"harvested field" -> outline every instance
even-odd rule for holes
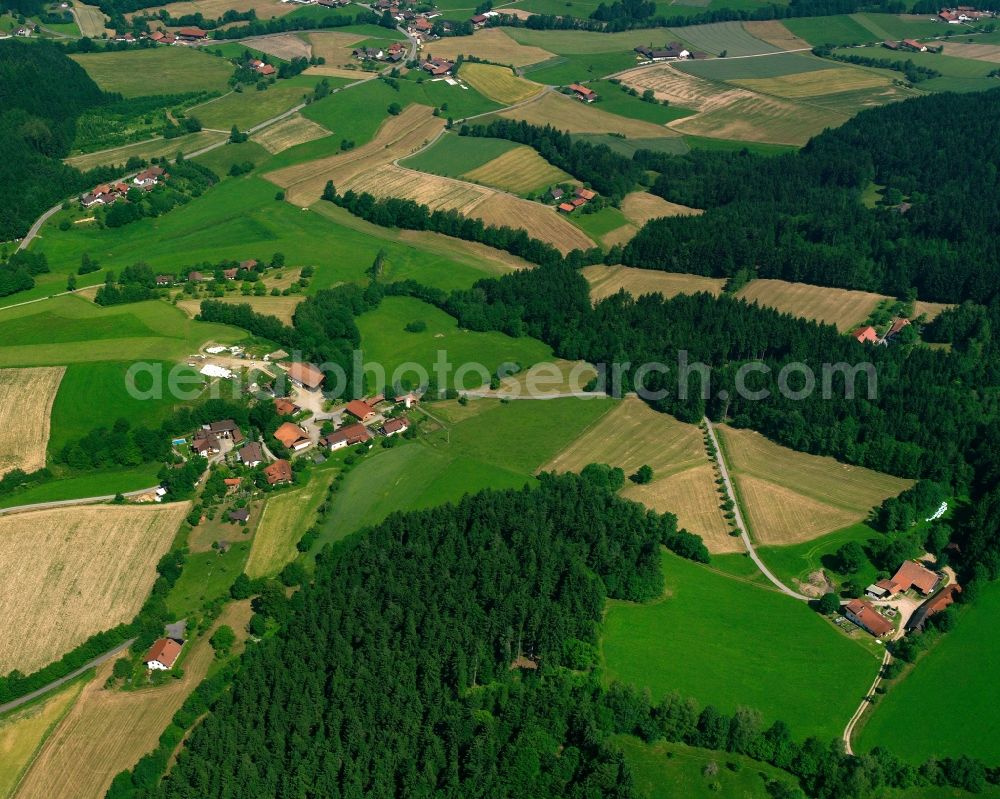
[[[107,18],[99,8],[78,3],[71,10],[79,28],[82,36],[93,38],[100,38],[107,30]]]
[[[130,20],[135,14],[158,15],[161,10],[166,10],[170,16],[175,17],[198,13],[209,19],[219,18],[228,10],[244,11],[255,10],[258,19],[283,16],[301,7],[294,3],[285,3],[278,0],[182,0],[182,1],[140,10],[126,15]]]
[[[638,232],[638,228],[632,224],[627,224],[614,229],[600,237],[602,244],[606,247],[611,247],[615,245],[625,246]]]
[[[924,315],[927,321],[931,321],[946,309],[955,307],[954,305],[942,303],[927,302],[918,300],[914,304],[914,318]]]
[[[622,493],[660,512],[668,511],[677,514],[681,525],[705,537],[707,546],[714,552],[737,551],[739,541],[728,536],[728,527],[719,507],[721,499],[715,490],[713,467],[709,459],[698,427],[680,422],[671,416],[653,411],[644,401],[631,397],[624,400],[538,471],[578,472],[589,463],[598,462],[623,468],[628,476],[646,463],[654,469],[653,482],[642,486],[629,485]]]
[[[354,45],[364,40],[365,36],[354,33],[331,31],[309,32],[305,37],[311,46],[312,54],[325,59],[326,64],[315,69],[323,69],[325,65],[335,67],[350,64],[356,65],[360,62],[353,58],[352,52]],[[356,74],[360,77],[365,74],[359,70]]]
[[[751,21],[743,23],[744,29],[753,37],[783,50],[811,49],[811,45],[803,39],[795,35],[778,20],[770,21]]]
[[[493,159],[487,163],[463,175],[465,179],[506,190],[514,193],[523,194],[543,190],[551,185],[567,182],[575,182],[573,178],[541,157],[534,148],[526,146],[520,146]]]
[[[522,102],[544,90],[542,86],[513,74],[510,68],[490,64],[468,63],[463,65],[460,74],[463,80],[487,98],[506,105]]]
[[[290,61],[294,58],[310,58],[312,54],[312,49],[309,43],[299,36],[290,33],[254,38],[251,45],[256,49],[286,61]]]
[[[55,726],[76,700],[84,686],[84,682],[79,680],[41,700],[6,715],[0,721],[0,797],[10,797],[23,772]]]
[[[15,469],[31,472],[44,468],[50,430],[50,415],[53,403],[66,367],[36,367],[30,368],[0,370],[0,477]]]
[[[591,265],[581,271],[591,285],[590,292],[592,300],[596,302],[614,294],[623,289],[634,296],[659,292],[668,298],[681,294],[692,294],[700,292],[706,292],[716,296],[720,294],[725,280],[694,275],[675,273],[621,266]]]
[[[621,209],[624,215],[635,224],[642,226],[651,219],[665,217],[702,214],[704,210],[694,208],[671,202],[647,192],[633,192],[626,195],[623,199]]]
[[[474,216],[481,218],[486,224],[499,227],[504,225],[525,230],[531,236],[550,243],[565,254],[574,249],[589,249],[595,245],[585,233],[562,217],[554,208],[531,202],[505,194],[492,193],[477,208]]]
[[[276,297],[268,296],[259,297],[238,295],[216,298],[221,302],[235,304],[248,304],[259,313],[273,316],[290,325],[296,307],[306,297],[302,295],[296,296],[280,296]],[[200,313],[201,299],[190,299],[177,302],[177,306],[192,318]]]
[[[292,166],[266,174],[265,178],[285,189],[288,202],[307,207],[319,198],[327,181],[332,180],[338,189],[355,176],[408,155],[423,146],[443,128],[444,120],[432,116],[432,108],[416,104],[408,106],[399,116],[392,116],[381,125],[373,140],[351,151]]]
[[[554,57],[554,53],[539,47],[519,44],[499,28],[486,28],[477,31],[470,37],[447,37],[425,44],[422,54],[454,60],[460,55],[472,55],[499,64],[507,64],[517,67],[538,63]],[[463,78],[467,65],[462,67]]]
[[[847,332],[864,321],[885,296],[873,293],[770,279],[759,279],[751,281],[735,295],[739,298],[800,317],[834,325],[842,332]]]
[[[910,486],[913,482],[860,467],[840,463],[832,458],[815,456],[785,448],[752,431],[721,425],[722,445],[755,541],[767,545],[781,545],[807,541],[865,519],[872,508]]]
[[[527,122],[538,125],[550,124],[554,127],[572,133],[620,133],[629,138],[662,138],[673,137],[678,135],[666,127],[639,120],[630,119],[609,113],[554,92],[545,92],[537,100],[515,109],[500,112],[498,116]]]
[[[492,193],[490,189],[454,179],[432,175],[391,165],[385,164],[366,171],[343,183],[343,190],[352,190],[359,193],[366,192],[378,197],[407,198],[428,206],[433,210],[456,210],[465,215],[475,215],[475,208]]]
[[[779,77],[736,79],[729,82],[760,92],[788,98],[798,99],[885,86],[889,84],[888,79],[874,72],[861,69],[835,67],[828,69],[818,70]]]
[[[954,43],[949,42],[943,44],[943,54],[955,57],[995,63],[1000,63],[1000,45],[990,44],[976,44]]]
[[[280,122],[270,126],[253,135],[252,139],[272,154],[280,152],[293,146],[324,137],[330,135],[330,131],[321,125],[298,114],[295,114]]]
[[[187,502],[161,506],[80,506],[36,511],[0,517],[0,538],[3,553],[0,571],[0,618],[4,619],[5,633],[0,640],[0,674],[15,669],[28,673],[48,664],[92,635],[132,619],[144,601],[156,578],[155,565],[170,545],[188,509]]]
[[[252,614],[248,600],[229,604],[223,611],[212,629],[186,646],[180,661],[184,674],[180,679],[167,681],[161,686],[130,691],[108,690],[102,688],[111,671],[113,661],[103,664],[70,711],[45,743],[15,794],[16,799],[48,799],[71,796],[94,799],[104,796],[114,776],[120,771],[131,767],[145,754],[154,749],[162,732],[190,693],[206,675],[214,660],[214,652],[209,642],[211,631],[224,624],[232,627],[240,644],[233,650],[238,653],[246,636],[245,628]]]
[[[775,47],[755,37],[739,22],[720,22],[694,26],[671,31],[676,36],[681,37],[696,48],[717,55],[724,51],[731,57],[763,54],[775,51]]]

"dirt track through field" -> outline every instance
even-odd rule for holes
[[[45,466],[47,449],[50,432],[50,418],[52,406],[66,367],[34,367],[35,368],[0,369],[0,477],[15,469],[32,472]]]

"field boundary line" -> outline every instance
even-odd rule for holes
[[[94,504],[114,500],[117,494],[62,500],[54,500],[46,502],[25,504],[0,509],[0,515],[8,515],[26,512],[79,505]],[[131,497],[155,491],[158,486],[121,493],[123,497]],[[0,712],[4,712],[2,706],[0,706]]]

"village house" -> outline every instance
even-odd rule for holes
[[[406,50],[405,46],[397,42],[389,46],[386,52],[386,58],[392,62],[398,62],[404,58]]]
[[[961,586],[956,583],[947,586],[920,606],[911,616],[906,625],[906,630],[922,630],[928,618],[946,609],[955,602],[955,595],[962,592]]]
[[[190,449],[206,458],[221,452],[221,445],[217,437],[209,432],[204,430],[200,430],[195,433]]]
[[[241,484],[241,479],[233,477],[235,478],[224,478],[223,482],[227,490],[227,494],[232,494],[236,492],[239,488]]]
[[[874,343],[878,341],[878,334],[874,327],[870,326],[864,326],[853,331],[850,335],[860,343]]]
[[[182,651],[182,643],[170,638],[162,638],[155,641],[146,654],[144,661],[148,669],[164,671],[172,669]]]
[[[381,60],[384,56],[384,51],[380,48],[364,47],[366,48],[354,48],[353,53],[354,57],[360,60]]]
[[[208,278],[199,271],[193,271],[188,274],[188,282],[205,282]]]
[[[236,280],[239,270],[236,268],[232,268],[228,269],[224,269],[222,273],[225,280],[230,281]]]
[[[634,51],[648,60],[655,61],[688,59],[692,57],[691,52],[678,42],[671,42],[663,48],[654,49],[648,46],[639,46],[634,48]]]
[[[273,401],[276,413],[283,416],[288,415],[293,415],[299,412],[300,408],[287,398],[274,398]]]
[[[573,204],[564,202],[558,205],[557,210],[564,213],[571,213],[577,208]]]
[[[910,325],[910,319],[902,317],[897,317],[892,320],[890,327],[886,332],[882,338],[887,341],[899,333],[906,327]]]
[[[239,269],[246,271],[251,271],[257,268],[259,262],[255,259],[250,259],[239,262]]]
[[[235,421],[231,419],[214,422],[203,428],[219,438],[232,439],[235,444],[240,443],[243,439],[243,434]]]
[[[197,27],[185,27],[179,29],[176,33],[179,40],[186,41],[196,41],[205,39],[208,35],[207,32]]]
[[[262,445],[258,442],[249,442],[238,451],[237,456],[240,462],[246,467],[253,468],[261,464],[264,460]]]
[[[469,21],[472,25],[474,30],[482,29],[487,23],[489,18],[484,14],[479,14],[471,17]]]
[[[575,194],[576,198],[584,200],[585,202],[594,199],[597,195],[597,193],[589,189],[578,187],[575,190]]]
[[[430,32],[433,27],[432,23],[426,18],[422,16],[418,16],[413,21],[409,29],[411,34],[414,33],[418,33],[425,34]]]
[[[296,362],[288,366],[287,371],[289,378],[295,385],[310,391],[316,391],[322,385],[324,378],[323,373],[317,368],[310,363]]]
[[[371,440],[372,436],[369,430],[363,424],[357,423],[345,426],[321,439],[321,443],[328,447],[329,451],[335,451],[342,448]]]
[[[567,88],[574,93],[575,97],[583,102],[590,103],[594,102],[598,97],[597,93],[587,87],[575,83],[569,85]]]
[[[302,428],[291,422],[285,422],[274,431],[274,438],[281,442],[286,448],[295,451],[300,451],[311,445],[311,440]]]
[[[428,58],[420,67],[433,76],[439,77],[449,75],[454,65],[445,59],[444,58]]]
[[[255,71],[264,76],[272,75],[276,73],[275,67],[259,59],[252,59],[248,62],[248,66]]]
[[[371,420],[376,414],[375,410],[367,403],[361,400],[353,400],[348,402],[345,409],[347,413],[356,418],[362,423]]]
[[[563,189],[557,186],[551,188],[549,193],[552,199],[556,201],[560,200],[563,197],[564,193]]]
[[[381,429],[382,434],[388,438],[399,433],[405,432],[409,427],[409,420],[403,417],[386,420]]]
[[[263,472],[268,484],[273,486],[292,482],[293,478],[293,471],[291,465],[287,460],[279,459],[265,468]]]
[[[894,625],[884,617],[867,601],[860,599],[853,599],[844,606],[844,613],[847,618],[874,636],[880,638],[891,634],[894,630]]]
[[[912,588],[926,596],[933,592],[941,579],[941,576],[915,561],[909,560],[904,562],[890,580],[893,595],[906,592]]]
[[[161,167],[153,165],[135,175],[132,182],[137,186],[141,188],[150,188],[158,183],[160,178],[166,179],[167,175]]]
[[[337,7],[350,5],[351,0],[317,0],[318,5],[330,8],[335,8]]]
[[[418,404],[419,398],[416,394],[409,392],[405,394],[394,396],[394,403],[403,405],[405,409],[409,409],[414,405]]]
[[[895,51],[899,49],[899,45],[896,41],[887,39],[883,41],[883,47]]]
[[[158,287],[169,286],[174,283],[174,276],[170,275],[162,274],[158,274],[156,277],[156,284]]]

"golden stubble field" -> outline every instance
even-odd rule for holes
[[[624,215],[632,222],[640,227],[650,220],[656,218],[666,217],[698,215],[702,214],[703,210],[668,201],[656,195],[646,192],[638,191],[629,193],[623,198],[621,209]]]
[[[59,658],[91,635],[131,620],[142,606],[156,578],[155,565],[168,548],[189,508],[188,502],[158,506],[73,506],[0,516],[0,617],[4,623],[4,633],[0,638],[0,674],[15,669],[29,673]]]
[[[720,508],[721,497],[716,490],[714,470],[704,445],[702,432],[697,426],[683,423],[668,415],[656,412],[638,398],[628,397],[542,467],[539,471],[578,472],[585,466],[595,462],[623,468],[627,475],[634,473],[641,465],[648,464],[654,471],[653,482],[640,486],[628,483],[622,495],[640,502],[659,512],[671,512],[677,516],[679,526],[702,536],[709,550],[717,553],[741,551],[740,539],[728,535],[729,527]]]
[[[499,112],[498,116],[527,122],[538,125],[551,125],[557,129],[573,133],[620,133],[629,138],[657,138],[674,137],[679,134],[667,127],[639,120],[630,119],[604,111],[593,105],[588,105],[555,92],[550,91],[542,93],[538,98],[515,109]]]
[[[590,284],[591,298],[595,303],[623,290],[637,297],[644,294],[659,293],[668,298],[681,294],[695,294],[703,291],[718,297],[726,280],[719,278],[714,278],[630,267],[620,265],[608,266],[599,264],[586,267],[580,271]]]
[[[846,332],[863,322],[885,297],[875,293],[798,283],[772,279],[759,279],[751,281],[735,295],[749,303],[754,302],[795,316],[835,325],[842,332]]]
[[[524,101],[542,92],[543,88],[541,85],[514,75],[509,68],[491,64],[467,63],[462,66],[460,77],[481,94],[488,98],[504,105],[510,105]]]
[[[229,603],[210,631],[187,645],[191,649],[182,654],[180,664],[184,671],[182,679],[169,680],[160,686],[132,691],[108,690],[102,688],[111,671],[113,661],[103,664],[70,710],[48,738],[25,775],[13,799],[53,799],[57,797],[78,797],[82,799],[101,799],[117,773],[132,766],[156,746],[159,737],[189,694],[207,674],[215,656],[209,640],[214,629],[224,624],[232,628],[241,644],[234,647],[234,654],[239,652],[246,637],[246,627],[252,614],[250,601]]]
[[[833,531],[864,520],[873,507],[911,486],[913,481],[838,462],[833,458],[816,456],[782,447],[754,431],[718,425],[722,446],[754,539],[764,545],[787,545],[811,540]]]
[[[253,10],[259,19],[283,16],[300,7],[295,3],[286,3],[279,0],[181,0],[181,1],[151,8],[145,8],[125,16],[130,19],[137,14],[158,15],[161,10],[166,10],[170,16],[175,17],[199,13],[209,19],[219,18],[228,10],[244,11]]]
[[[251,139],[273,154],[277,153],[296,145],[328,136],[332,133],[321,125],[298,114],[294,114],[289,117],[254,134]]]
[[[44,467],[50,430],[50,413],[56,395],[66,367],[35,367],[31,368],[0,369],[0,477],[15,469],[31,472]]]
[[[784,50],[811,50],[809,43],[792,33],[782,22],[774,20],[766,21],[748,21],[743,23],[743,28],[754,37]]]
[[[555,57],[553,53],[539,47],[520,44],[512,39],[500,28],[486,28],[476,31],[471,37],[463,36],[447,37],[425,44],[422,54],[454,60],[460,55],[474,55],[487,61],[519,67],[542,62]]]
[[[523,194],[544,189],[554,184],[567,183],[579,183],[570,175],[546,161],[533,148],[526,146],[519,146],[493,159],[479,167],[463,175],[465,179],[495,187],[518,194]]]

